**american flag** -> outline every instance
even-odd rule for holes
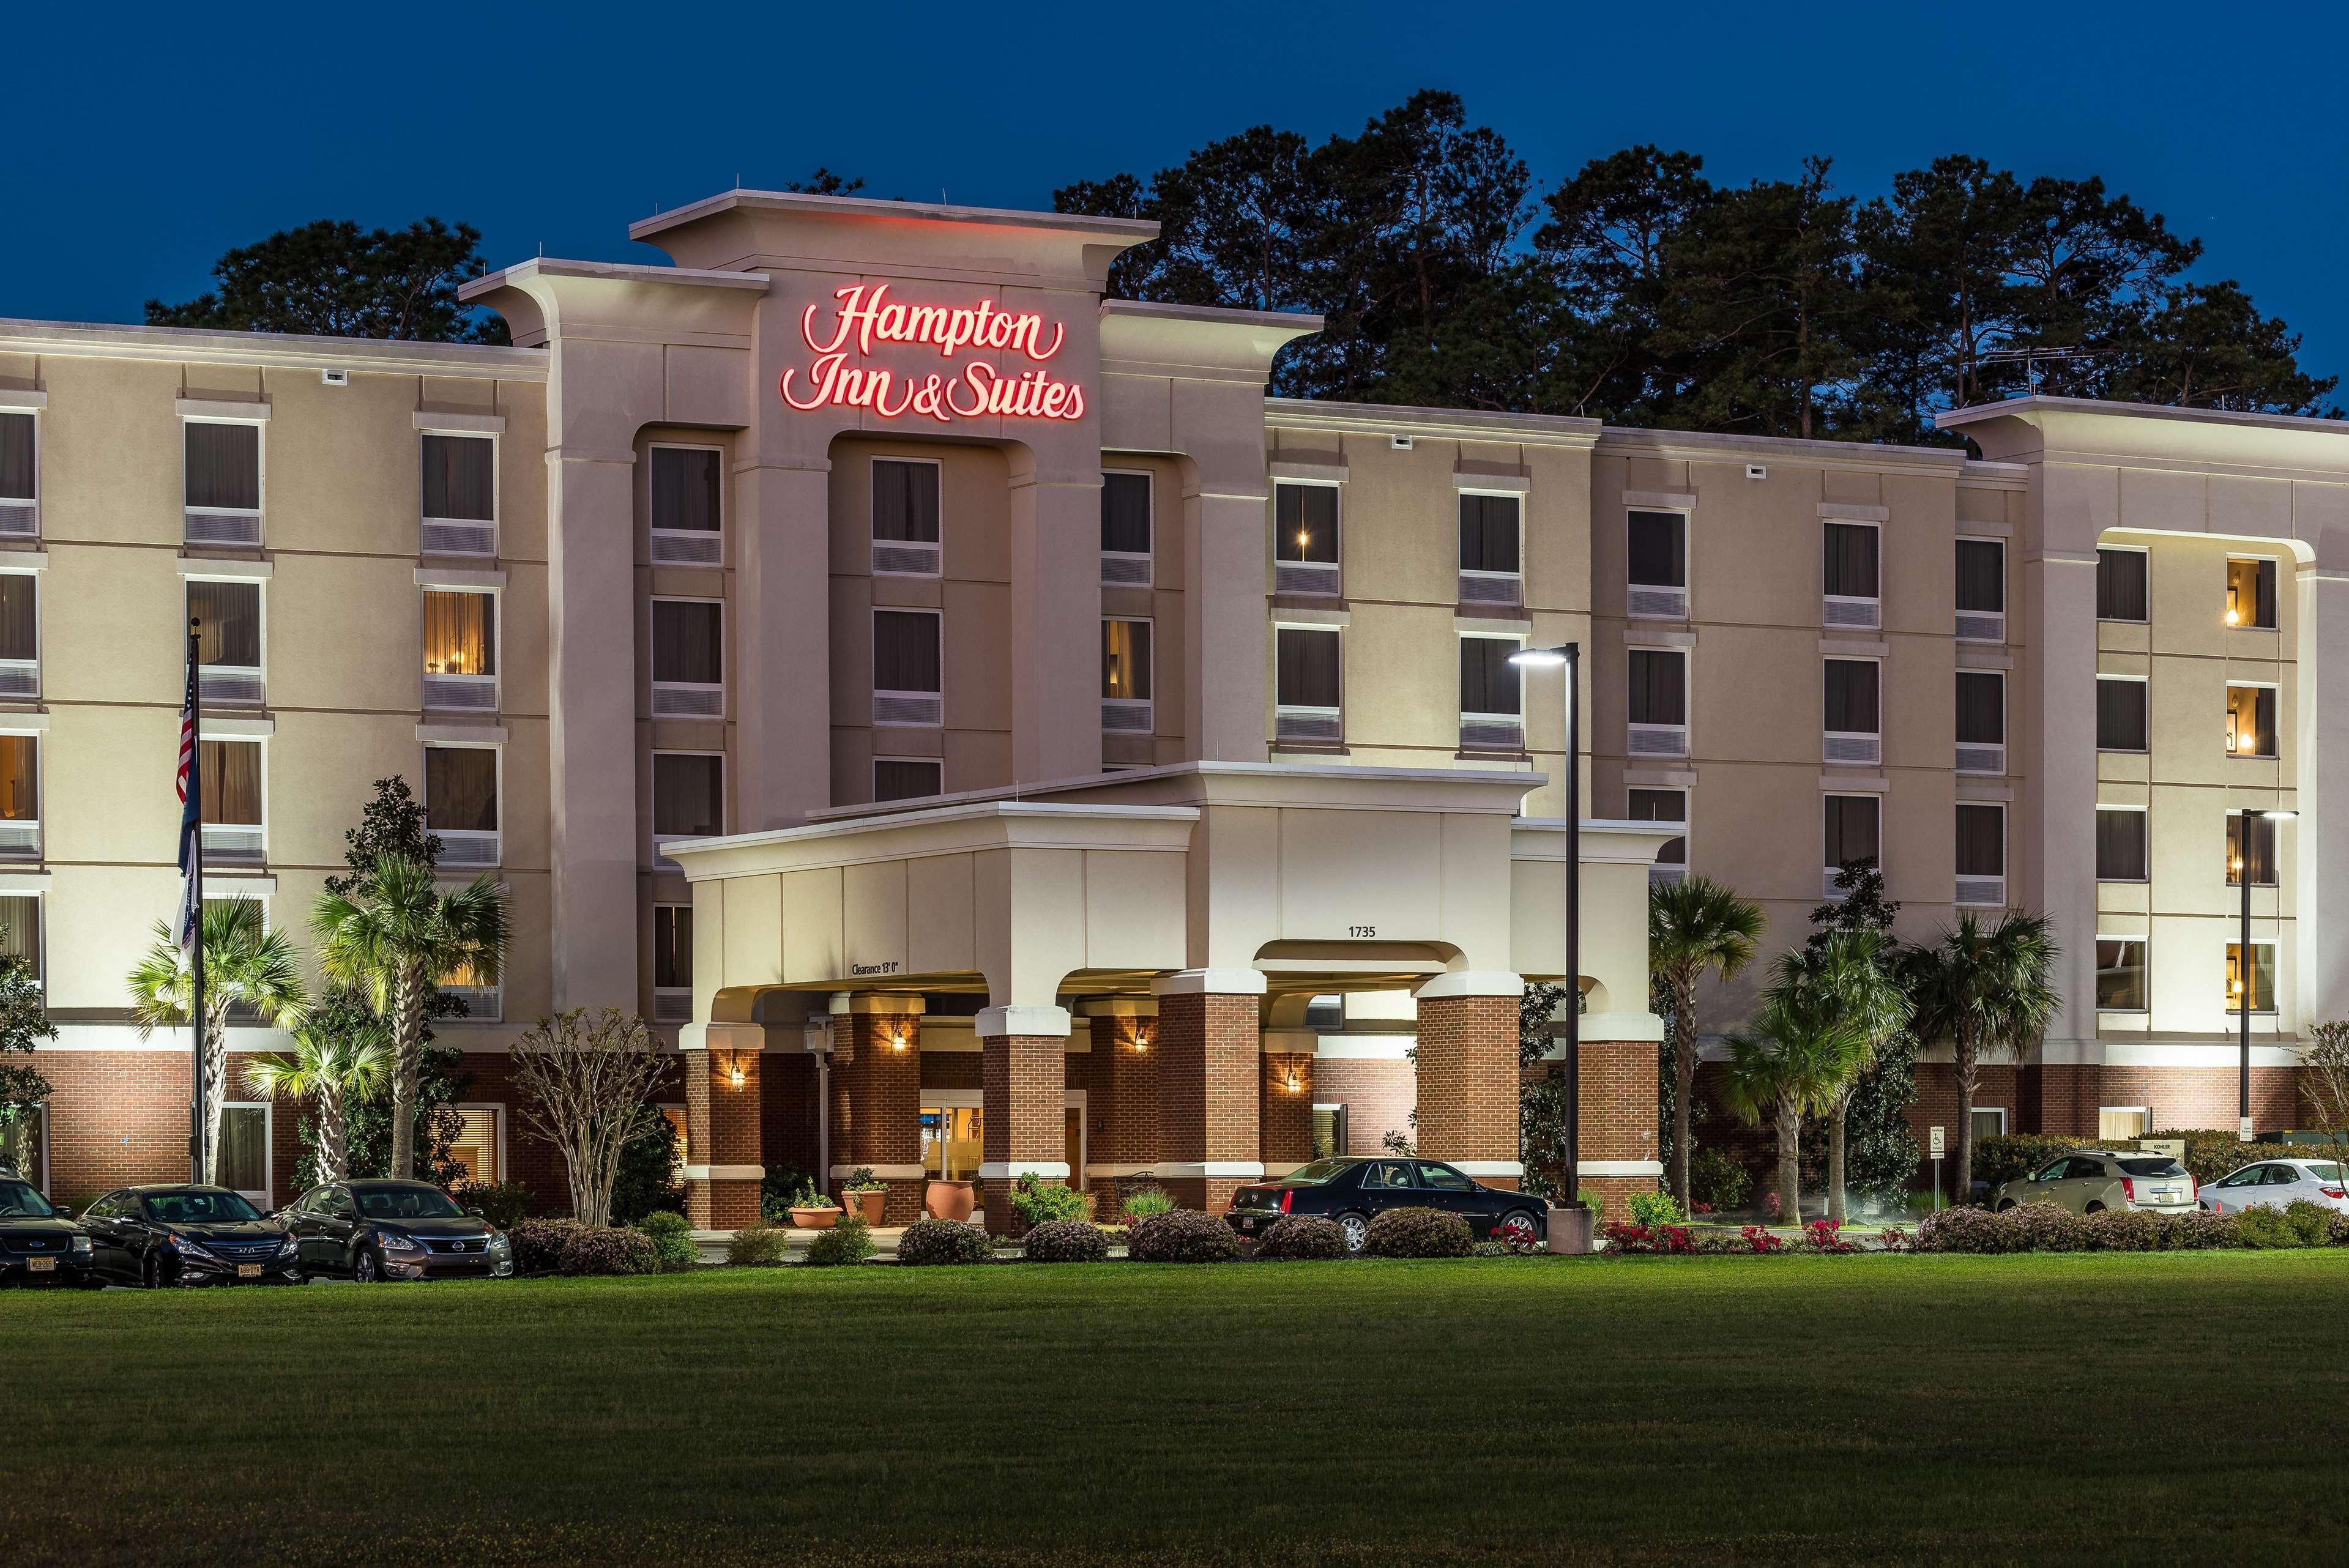
[[[200,864],[200,780],[191,779],[197,751],[196,722],[197,680],[191,659],[185,700],[182,707],[176,786],[181,807],[179,861],[184,882],[176,937],[182,952],[193,952],[197,940],[201,911],[198,893]]]

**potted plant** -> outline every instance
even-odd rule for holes
[[[803,1184],[791,1202],[789,1212],[794,1227],[813,1230],[830,1229],[836,1224],[843,1212],[830,1197],[810,1183]]]
[[[927,1181],[924,1195],[924,1211],[930,1217],[960,1222],[968,1221],[975,1208],[975,1184],[968,1181],[932,1179]]]
[[[869,1225],[880,1225],[884,1221],[888,1187],[886,1183],[879,1180],[870,1167],[860,1167],[851,1171],[843,1185],[843,1195],[846,1203],[855,1208]]]

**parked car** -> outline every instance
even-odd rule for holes
[[[2082,1214],[2122,1209],[2173,1213],[2190,1212],[2197,1207],[2196,1182],[2184,1167],[2169,1156],[2140,1152],[2080,1150],[2060,1156],[2032,1174],[1999,1185],[1991,1206],[2001,1212],[2029,1202],[2053,1202]]]
[[[2282,1210],[2294,1202],[2307,1202],[2339,1212],[2349,1212],[2349,1183],[2344,1183],[2343,1165],[2330,1161],[2285,1160],[2262,1161],[2237,1169],[2203,1190],[2201,1206],[2213,1212],[2238,1212],[2251,1206],[2265,1206]]]
[[[92,1246],[88,1233],[72,1220],[71,1212],[52,1206],[34,1187],[0,1167],[0,1284],[87,1285],[92,1284]]]
[[[1508,1233],[1538,1242],[1546,1233],[1547,1205],[1543,1200],[1512,1190],[1485,1186],[1441,1161],[1384,1156],[1332,1158],[1314,1161],[1281,1178],[1238,1189],[1226,1221],[1243,1237],[1258,1236],[1288,1213],[1316,1215],[1334,1220],[1343,1231],[1350,1252],[1361,1251],[1371,1219],[1385,1210],[1404,1207],[1432,1208],[1463,1213],[1480,1240]]]
[[[147,1185],[118,1190],[91,1203],[79,1218],[92,1243],[94,1273],[100,1280],[154,1287],[220,1284],[302,1283],[293,1237],[237,1192],[211,1185]]]
[[[316,1275],[338,1275],[362,1282],[457,1276],[500,1277],[512,1275],[513,1265],[509,1240],[473,1211],[462,1209],[440,1188],[420,1181],[358,1180],[323,1186],[306,1193],[282,1214],[295,1239],[304,1272]]]

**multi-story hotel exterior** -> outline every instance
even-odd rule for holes
[[[439,1034],[465,1050],[466,1161],[557,1194],[561,1175],[508,1114],[504,1047],[543,1012],[583,1005],[640,1011],[675,1042],[693,1217],[722,1228],[753,1212],[761,1165],[875,1169],[910,1214],[925,1177],[1162,1181],[1195,1203],[1324,1150],[1374,1150],[1391,1130],[1495,1181],[1516,1178],[1516,994],[1566,969],[1562,690],[1506,655],[1575,640],[1583,659],[1583,1178],[1603,1191],[1653,1181],[1655,1020],[1645,997],[1645,886],[1693,867],[1763,902],[1776,943],[1795,941],[1838,862],[1878,856],[1912,938],[1970,909],[2044,908],[2064,945],[2049,1038],[1986,1082],[1982,1124],[2095,1134],[2232,1119],[2239,859],[2252,880],[2256,1119],[2294,1123],[2293,1041],[2343,1008],[2348,915],[2324,847],[2349,833],[2323,790],[2349,764],[2317,717],[2328,681],[2349,677],[2349,430],[2320,421],[2026,399],[1949,415],[1985,454],[1610,428],[1589,420],[1267,399],[1268,366],[1312,318],[1102,301],[1108,262],[1153,229],[1118,221],[737,191],[634,226],[673,266],[528,261],[471,287],[514,327],[515,349],[0,322],[0,922],[40,966],[57,1025],[41,1177],[66,1199],[184,1171],[187,1041],[132,1027],[122,980],[176,895],[171,771],[184,616],[202,617],[210,886],[298,931],[375,779],[401,774],[425,800],[451,877],[492,870],[512,895],[519,937],[503,982]],[[223,1138],[236,1185],[291,1198],[295,1113],[244,1101]],[[2228,811],[2297,807],[2236,852]],[[1928,1062],[1920,1121],[1954,1116],[1947,1071]],[[1740,1015],[1745,981],[1708,1001],[1708,1027]]]

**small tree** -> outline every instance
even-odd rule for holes
[[[435,868],[444,842],[429,830],[426,810],[416,801],[403,776],[395,775],[375,780],[373,798],[364,806],[359,825],[346,831],[347,875],[326,877],[324,886],[328,892],[340,896],[373,897],[373,871],[378,861],[387,854]]]
[[[1526,985],[1520,999],[1518,1057],[1520,1089],[1521,1151],[1524,1190],[1539,1196],[1574,1197],[1576,1183],[1564,1167],[1566,1086],[1562,1063],[1557,1071],[1537,1071],[1554,1043],[1551,1024],[1555,1012],[1569,993],[1564,984],[1537,982]]]
[[[1725,978],[1739,973],[1752,958],[1765,922],[1760,907],[1705,876],[1690,876],[1678,882],[1655,884],[1651,890],[1649,957],[1651,972],[1663,989],[1672,1031],[1672,1140],[1671,1178],[1673,1195],[1685,1212],[1689,1203],[1689,1162],[1691,1155],[1691,1106],[1696,1066],[1697,1016],[1695,995],[1698,983],[1709,970]]]
[[[342,1181],[352,1174],[349,1162],[348,1109],[352,1103],[376,1094],[388,1081],[393,1062],[388,1026],[372,1012],[346,993],[341,1008],[323,1008],[295,1033],[295,1050],[290,1056],[257,1056],[246,1068],[247,1081],[264,1099],[285,1097],[310,1103],[314,1172],[316,1182]]]
[[[0,1163],[11,1163],[26,1180],[38,1180],[36,1131],[40,1109],[53,1093],[53,1087],[30,1062],[10,1059],[32,1055],[39,1040],[55,1038],[57,1031],[47,1016],[43,994],[28,959],[18,953],[0,956]]]
[[[593,1016],[583,1007],[545,1018],[513,1044],[509,1054],[523,1120],[558,1149],[565,1161],[574,1213],[585,1225],[602,1226],[609,1222],[624,1150],[659,1113],[647,1104],[664,1070],[652,1034],[642,1020],[608,1007]]]
[[[2331,1021],[2314,1026],[2310,1032],[2313,1043],[2302,1048],[2302,1092],[2313,1126],[2327,1138],[2336,1161],[2349,1168],[2349,1022]]]
[[[1801,956],[1809,982],[1821,991],[1826,1006],[1858,1031],[1863,1044],[1848,1075],[1836,1088],[1824,1107],[1829,1122],[1826,1183],[1828,1218],[1840,1225],[1847,1218],[1847,1117],[1854,1097],[1887,1047],[1904,1036],[1912,1007],[1895,973],[1892,941],[1886,933],[1865,926],[1829,934],[1816,946],[1807,946]]]
[[[1920,1039],[1951,1039],[1960,1100],[1954,1191],[1960,1202],[1971,1202],[1972,1103],[1979,1088],[1981,1065],[1985,1056],[2019,1053],[2043,1032],[2057,1001],[2049,977],[2059,952],[2046,917],[2011,911],[1990,928],[1970,913],[1933,946],[1909,950],[1904,967]]]
[[[1723,1098],[1733,1111],[1750,1125],[1771,1119],[1775,1134],[1782,1222],[1800,1223],[1800,1139],[1804,1116],[1827,1107],[1858,1069],[1868,1049],[1868,1034],[1836,995],[1836,985],[1804,953],[1783,954],[1751,1032],[1733,1037],[1723,1077]]]

